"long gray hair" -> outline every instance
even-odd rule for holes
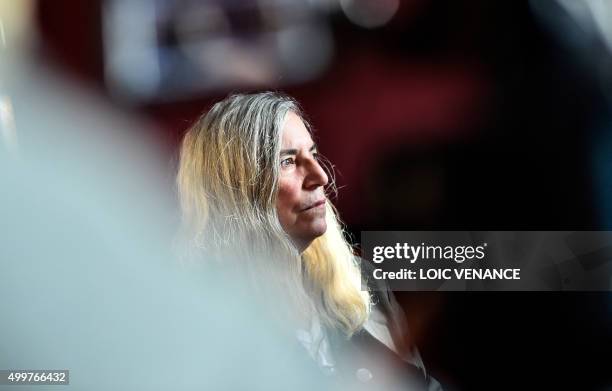
[[[183,235],[190,257],[228,259],[227,255],[232,254],[231,259],[243,259],[240,267],[248,270],[256,286],[265,288],[274,285],[288,294],[293,308],[300,308],[299,318],[317,316],[327,325],[349,336],[363,325],[370,311],[370,297],[368,291],[361,291],[361,276],[351,247],[345,239],[335,210],[329,201],[326,205],[327,230],[300,255],[280,225],[276,210],[276,203],[278,191],[281,131],[288,113],[293,112],[301,117],[308,128],[298,103],[288,96],[273,92],[253,94],[237,94],[217,103],[188,130],[182,142],[177,180],[183,219]]]

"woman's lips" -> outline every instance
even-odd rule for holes
[[[308,206],[301,210],[301,212],[307,211],[313,209],[321,207],[325,205],[325,199],[321,200],[320,200]]]

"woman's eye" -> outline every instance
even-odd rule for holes
[[[294,158],[287,158],[281,161],[281,167],[287,167],[293,164],[294,164]]]

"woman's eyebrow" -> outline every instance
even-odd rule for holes
[[[280,156],[291,155],[297,155],[298,151],[297,149],[285,149],[280,151]],[[317,148],[316,144],[314,144],[309,148],[309,152],[312,153],[312,152],[317,150]]]
[[[297,153],[297,149],[285,149],[280,151],[280,156],[289,155],[296,155]]]

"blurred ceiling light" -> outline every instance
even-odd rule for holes
[[[612,3],[608,0],[557,0],[558,2],[586,32],[595,34],[600,36],[607,46],[608,50],[612,52]]]
[[[128,1],[108,1],[104,3],[103,16],[103,35],[105,55],[105,71],[106,81],[111,91],[131,100],[148,100],[155,96],[161,82],[161,77],[157,54],[157,35],[155,27],[156,10],[154,2],[147,0],[132,0]]]
[[[535,15],[544,26],[548,28],[555,38],[574,54],[576,62],[590,70],[592,76],[608,100],[612,103],[612,3],[608,0],[557,0],[546,2],[531,0],[530,5]]]
[[[265,87],[270,88],[309,81],[318,76],[327,68],[333,53],[333,42],[330,28],[325,15],[316,5],[302,0],[195,1],[191,0],[106,0],[103,15],[106,81],[108,87],[114,95],[136,103],[182,100],[196,94],[225,92],[237,88]]]
[[[343,11],[349,20],[355,24],[367,28],[375,28],[380,27],[386,24],[391,20],[398,10],[400,5],[399,0],[339,0],[341,6]]]
[[[6,46],[6,40],[4,30],[4,25],[1,18],[0,19],[0,44],[2,48],[5,48]]]
[[[2,141],[4,148],[9,154],[13,155],[17,154],[18,150],[17,135],[14,117],[14,112],[11,100],[8,96],[0,96],[0,133],[2,136]]]
[[[32,0],[21,0],[17,1],[11,0],[0,0],[0,33],[3,47],[11,49],[15,47],[20,48],[26,44],[30,38],[30,36],[33,32],[33,20],[32,16],[34,11],[34,5]]]
[[[32,16],[34,7],[33,0],[14,1],[10,0],[0,0],[0,147],[10,155],[18,155],[18,144],[17,129],[15,123],[15,113],[11,93],[11,88],[15,78],[15,71],[19,69],[25,53],[33,36],[33,20]]]

